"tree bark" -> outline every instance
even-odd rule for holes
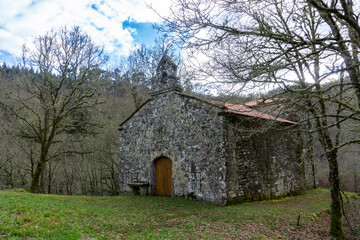
[[[38,163],[32,178],[31,184],[29,190],[29,192],[34,193],[36,193],[37,190],[39,185],[40,180],[40,176],[41,176],[43,170],[43,166],[44,164],[42,160],[41,159]]]
[[[331,210],[330,214],[331,218],[330,229],[329,234],[339,240],[344,239],[345,235],[343,230],[342,221],[342,217],[340,197],[340,184],[337,157],[338,148],[334,147],[334,145],[329,132],[327,119],[326,116],[326,107],[325,103],[321,97],[319,101],[321,117],[317,114],[315,110],[310,106],[310,111],[316,119],[316,127],[318,128],[317,132],[319,136],[319,139],[327,158],[329,166],[330,171],[329,176],[329,180],[331,188]]]
[[[40,179],[38,187],[36,192],[39,193],[46,193],[46,173],[45,175],[46,169],[46,164],[43,164],[42,169],[40,176]]]
[[[337,159],[337,151],[331,151],[326,153],[329,164],[330,170],[329,180],[331,184],[331,216],[330,231],[330,235],[335,237],[337,239],[344,239],[344,233],[342,225],[342,217],[340,197],[340,186],[338,166]]]

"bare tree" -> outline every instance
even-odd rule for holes
[[[204,59],[200,63],[201,67],[198,73],[214,80],[218,83],[242,85],[236,89],[259,90],[265,88],[270,89],[276,87],[287,96],[292,107],[305,112],[299,120],[307,123],[309,133],[317,133],[330,168],[331,195],[332,198],[330,234],[339,239],[344,237],[341,220],[339,177],[337,157],[338,149],[348,144],[360,143],[360,136],[341,142],[342,124],[350,119],[359,121],[359,79],[358,35],[358,13],[354,13],[352,1],[331,1],[332,5],[328,6],[321,0],[307,1],[277,0],[255,1],[241,0],[243,1],[213,0],[203,1],[177,0],[172,9],[172,16],[164,18],[166,24],[159,26],[160,31],[171,32],[174,37],[187,51],[193,64],[200,57]],[[328,103],[338,107],[335,112],[328,108]],[[350,83],[344,80],[344,71],[350,78]],[[335,129],[337,133],[332,137],[329,129]],[[357,100],[355,104],[351,99],[350,95],[354,95]],[[336,84],[323,86],[336,79]],[[346,26],[347,32],[342,31],[341,26]]]
[[[39,182],[46,163],[66,153],[77,152],[73,143],[79,141],[78,133],[88,133],[95,125],[87,115],[89,111],[99,105],[99,92],[101,88],[97,80],[97,68],[106,61],[102,48],[95,45],[87,35],[82,33],[77,26],[70,30],[64,27],[55,32],[49,32],[36,38],[30,48],[24,48],[24,59],[27,67],[35,70],[37,74],[24,79],[19,79],[16,92],[9,92],[7,99],[1,102],[12,114],[19,123],[20,129],[19,133],[21,137],[37,144],[39,148],[39,153],[36,160],[36,164],[29,191],[34,192],[38,191]],[[59,142],[64,146],[60,148],[54,148]]]
[[[332,37],[321,43],[326,47],[338,53],[343,58],[345,66],[357,95],[358,103],[358,112],[360,107],[360,60],[359,56],[360,46],[360,25],[359,18],[360,10],[359,8],[360,2],[351,0],[339,0],[341,1],[333,0],[306,0],[307,3],[317,9],[319,14],[329,28],[329,33]]]

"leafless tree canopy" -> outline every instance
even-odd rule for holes
[[[177,0],[172,7],[172,15],[163,17],[165,24],[158,26],[160,30],[170,33],[184,48],[192,63],[197,62],[198,73],[218,83],[230,83],[241,86],[236,89],[251,91],[254,87],[259,88],[270,85],[274,90],[266,94],[267,97],[285,97],[288,103],[285,111],[293,110],[306,136],[315,132],[330,169],[330,179],[332,190],[332,217],[330,233],[339,239],[343,238],[341,219],[338,160],[338,152],[342,147],[360,143],[360,136],[344,137],[349,130],[344,129],[344,124],[351,122],[358,128],[360,117],[360,67],[359,50],[360,45],[359,2],[350,0],[309,0],[305,1],[283,0],[250,1],[246,0],[237,1],[219,0],[221,1]]]
[[[87,35],[82,33],[79,28],[68,29],[63,28],[56,32],[49,32],[34,39],[33,45],[23,49],[24,68],[34,69],[35,75],[18,79],[15,93],[10,92],[5,100],[1,102],[19,122],[19,133],[22,138],[28,139],[39,146],[39,150],[30,188],[30,192],[36,192],[43,169],[45,163],[66,153],[75,152],[70,143],[79,141],[68,133],[75,132],[89,132],[96,124],[87,116],[87,112],[99,104],[98,98],[100,85],[98,84],[96,71],[106,60],[101,47],[95,45]],[[60,143],[66,144],[69,148],[55,148]]]

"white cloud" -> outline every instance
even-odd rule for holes
[[[96,43],[104,45],[108,53],[112,55],[119,55],[128,54],[135,46],[131,33],[135,29],[123,29],[122,21],[129,20],[140,22],[158,22],[162,20],[151,10],[147,6],[145,1],[150,4],[161,13],[165,14],[170,5],[170,0],[153,0],[153,3],[149,0],[64,0],[0,0],[0,50],[5,50],[15,55],[19,55],[23,43],[31,41],[35,37],[44,33],[49,30],[58,28],[62,26],[80,26],[83,30],[89,34]]]

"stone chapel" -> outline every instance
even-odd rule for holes
[[[298,127],[295,122],[274,116],[244,105],[237,105],[206,100],[183,93],[177,74],[177,67],[170,57],[165,54],[160,61],[157,68],[156,77],[152,87],[151,98],[135,111],[131,116],[120,125],[120,191],[124,194],[154,195],[172,197],[183,197],[190,199],[215,203],[223,205],[240,202],[273,198],[304,191],[313,180],[309,178],[314,174],[308,174],[301,160],[302,151],[298,135],[294,130]]]

